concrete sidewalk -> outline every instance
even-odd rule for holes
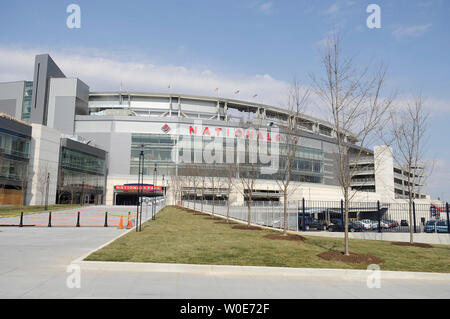
[[[131,219],[135,218],[136,212],[136,206],[85,206],[83,207],[79,207],[52,211],[51,218],[51,227],[76,227],[78,218],[78,212],[80,212],[80,227],[103,227],[105,223],[105,219],[106,217],[108,226],[118,226],[121,216],[126,223],[129,212]],[[23,227],[48,227],[50,215],[48,211],[29,213],[23,215]],[[16,215],[10,216],[0,216],[0,226],[7,227],[14,226],[18,226],[20,222],[20,214]],[[144,209],[143,214],[143,219],[147,219],[149,214],[147,210]]]
[[[117,228],[91,227],[80,228],[68,227],[37,228],[33,227],[0,227],[0,298],[200,298],[204,299],[217,298],[400,298],[450,298],[450,282],[446,274],[434,279],[432,274],[407,274],[393,276],[386,273],[381,275],[381,288],[367,288],[367,273],[363,271],[300,269],[290,269],[263,267],[245,267],[197,265],[148,264],[111,263],[82,262],[78,259],[126,232]],[[69,288],[66,282],[72,273],[66,268],[75,261],[81,265],[81,288]]]
[[[248,276],[260,276],[264,277],[268,276],[313,277],[322,277],[328,279],[328,277],[340,278],[344,279],[353,278],[366,279],[373,272],[366,270],[343,269],[323,268],[303,268],[281,267],[249,266],[221,265],[180,264],[168,263],[121,262],[84,261],[77,259],[72,264],[79,264],[83,270],[95,270],[137,272],[174,273],[192,274],[215,275]],[[380,276],[384,279],[429,280],[436,280],[446,282],[450,285],[450,274],[446,273],[420,272],[386,271],[380,270]]]

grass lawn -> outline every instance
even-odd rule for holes
[[[45,206],[43,205],[36,205],[32,206],[0,206],[0,216],[4,216],[15,215],[19,214],[24,211],[24,214],[28,214],[38,212],[44,211]],[[58,205],[48,205],[48,209],[47,210],[51,211],[56,210],[67,209],[71,208],[80,207],[80,205],[78,204],[60,204]]]
[[[216,224],[217,220],[208,219],[206,215],[196,215],[186,212],[179,208],[167,206],[157,216],[156,221],[149,221],[143,224],[143,231],[139,233],[133,231],[87,257],[85,260],[170,263],[232,265],[270,266],[289,267],[367,269],[367,264],[323,260],[315,255],[327,251],[341,252],[344,248],[344,239],[339,239],[308,236],[306,241],[298,241],[276,240],[262,237],[268,234],[279,234],[279,232],[268,230],[246,230],[232,229],[232,225],[222,224]],[[450,246],[433,244],[433,248],[407,247],[395,246],[385,241],[374,241],[350,239],[350,249],[351,253],[369,254],[385,260],[380,266],[382,270],[425,271],[423,272],[450,272]]]

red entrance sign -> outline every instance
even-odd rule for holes
[[[140,188],[143,192],[150,191],[162,191],[162,186],[142,186],[142,187],[135,185],[117,185],[113,187],[115,190],[126,191],[133,191],[137,192]]]

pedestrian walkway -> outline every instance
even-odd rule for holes
[[[211,298],[437,298],[450,298],[450,284],[447,280],[385,279],[381,278],[381,288],[368,288],[366,279],[359,277],[337,276],[297,276],[248,274],[242,275],[237,273],[220,274],[183,272],[151,272],[139,270],[115,269],[89,269],[81,265],[80,288],[68,288],[67,279],[72,273],[67,271],[72,261],[123,234],[126,230],[120,230],[115,227],[51,227],[0,227],[0,298],[202,298],[206,299]],[[107,207],[108,211],[112,211],[111,207]]]
[[[0,217],[0,226],[44,227],[60,227],[64,226],[73,227],[118,227],[121,218],[127,220],[128,218],[133,219],[136,217],[136,206],[90,206],[54,211],[48,211],[36,213],[24,214],[22,217],[20,213],[12,216]],[[143,213],[143,220],[147,219],[148,215],[151,214],[151,207],[144,206]]]

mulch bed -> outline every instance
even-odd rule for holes
[[[205,219],[214,220],[221,220],[221,218],[217,217],[205,217]]]
[[[317,254],[317,256],[325,260],[332,261],[339,261],[353,263],[379,264],[384,262],[384,260],[380,258],[371,255],[363,254],[350,253],[349,257],[342,252],[338,252],[328,251],[327,252],[323,252],[319,254]]]
[[[263,230],[260,227],[254,226],[247,227],[246,225],[237,225],[232,227],[233,229],[250,230]]]
[[[408,242],[391,242],[392,245],[405,246],[411,246],[425,248],[433,248],[433,246],[429,244],[423,243],[414,243],[412,244]]]
[[[268,235],[264,235],[263,237],[276,240],[280,240],[297,241],[305,241],[308,239],[300,235],[289,234],[285,235],[281,234],[266,234]]]

